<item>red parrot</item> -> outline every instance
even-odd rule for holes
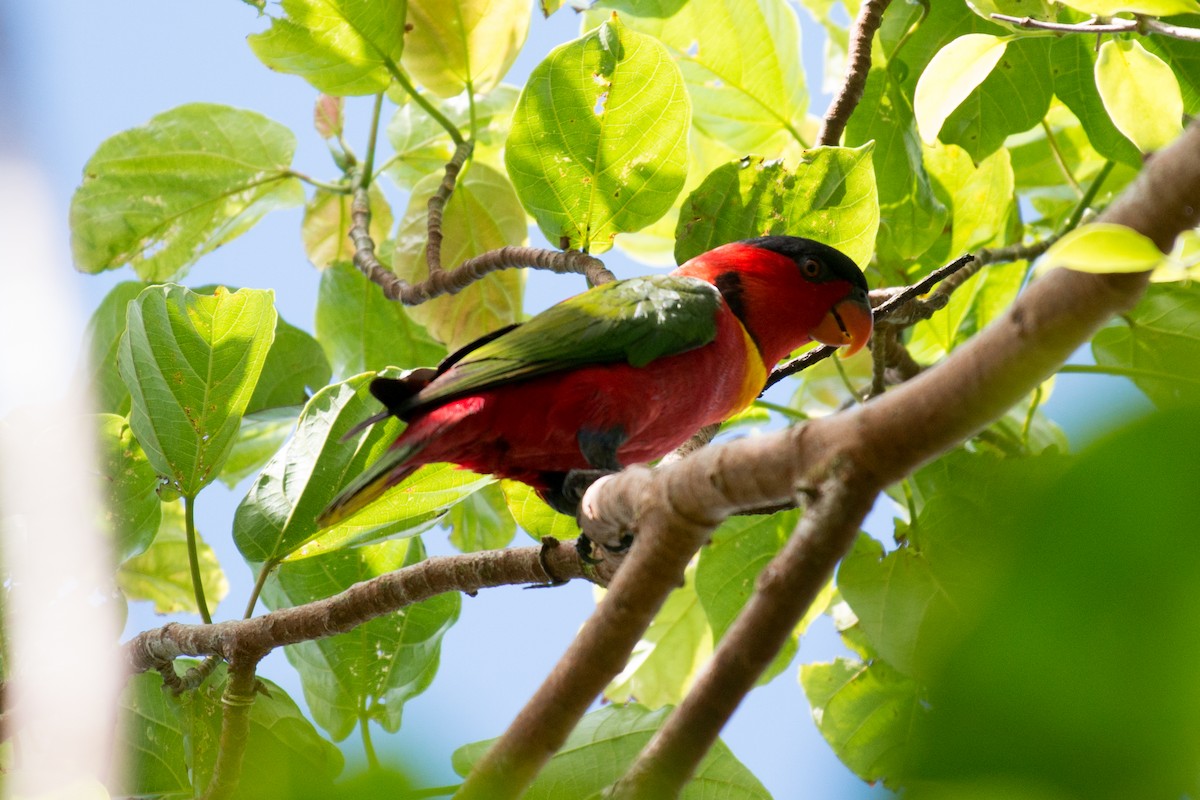
[[[799,237],[771,236],[725,244],[689,260],[669,274],[610,282],[568,299],[525,322],[493,332],[453,353],[435,369],[418,370],[401,379],[375,378],[369,390],[386,408],[356,429],[395,415],[409,424],[384,455],[347,486],[317,518],[326,527],[350,516],[427,463],[450,462],[474,471],[514,479],[532,486],[555,510],[574,515],[583,491],[598,474],[661,458],[704,426],[722,421],[751,404],[763,388],[769,371],[779,360],[810,340],[860,350],[873,329],[865,275],[849,257],[827,245]]]

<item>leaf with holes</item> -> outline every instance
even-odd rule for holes
[[[528,0],[409,0],[407,22],[410,27],[402,63],[421,86],[442,97],[454,96],[465,90],[480,95],[486,94],[496,86],[512,64],[526,39],[531,17]]]
[[[121,375],[132,395],[131,428],[153,466],[180,493],[191,497],[215,478],[229,452],[272,343],[276,320],[272,291],[243,289],[232,293],[219,287],[213,295],[199,295],[179,285],[147,287],[129,306],[127,325],[119,346],[118,361]]]
[[[281,6],[284,16],[272,18],[269,30],[248,37],[248,43],[257,57],[271,69],[300,76],[326,95],[365,95],[383,91],[392,80],[391,68],[399,64],[404,50],[405,0],[283,0]]]
[[[504,246],[525,244],[527,235],[527,222],[512,185],[504,174],[484,164],[472,164],[459,182],[445,207],[442,230],[444,236],[441,254],[445,268],[450,269],[468,259]],[[426,327],[431,334],[453,351],[485,334],[516,322],[520,317],[524,278],[521,270],[507,269],[492,273],[456,294],[436,298],[406,310],[409,316]],[[400,277],[415,284],[430,274],[426,258],[428,203],[442,181],[441,175],[432,175],[419,183],[413,190],[406,213],[398,229],[394,254],[394,270]]]
[[[98,445],[96,454],[104,511],[101,527],[111,536],[117,561],[122,561],[144,551],[152,542],[159,527],[162,504],[157,493],[159,476],[133,437],[127,419],[111,414],[97,415]]]
[[[787,234],[811,237],[843,251],[860,265],[870,261],[879,224],[879,208],[872,160],[873,142],[857,148],[823,147],[806,151],[803,160],[793,173],[780,162],[769,162],[759,158],[748,158],[727,164],[713,171],[685,201],[676,233],[675,255],[679,263],[727,242],[769,234]]]
[[[683,79],[665,47],[653,38],[630,30],[614,18],[574,41],[554,49],[533,71],[519,99],[506,149],[506,164],[522,203],[551,242],[597,253],[607,250],[618,232],[640,230],[666,213],[683,186],[686,174],[690,105]]]
[[[70,214],[72,247],[76,268],[92,274],[130,264],[144,281],[164,281],[182,276],[198,258],[247,231],[267,212],[303,203],[303,192],[298,180],[288,176],[296,141],[290,130],[256,113],[213,104],[194,103],[159,114],[143,126],[119,133],[103,142],[85,166],[83,180],[72,199]]]

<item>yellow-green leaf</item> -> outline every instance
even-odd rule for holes
[[[919,133],[924,142],[931,144],[935,141],[946,119],[988,76],[1004,54],[1010,38],[981,34],[967,34],[956,39],[941,49],[926,66],[917,83],[914,98],[914,110]]]
[[[509,510],[520,527],[536,540],[548,535],[560,540],[578,537],[581,531],[572,517],[556,512],[539,497],[528,485],[512,480],[502,480],[501,487]]]
[[[1175,139],[1182,131],[1183,100],[1179,84],[1170,67],[1157,56],[1149,52],[1138,41],[1110,39],[1102,44],[1095,66],[1095,79],[1101,98],[1117,129],[1135,144],[1143,153],[1158,150]]]
[[[421,86],[443,97],[454,96],[466,89],[484,95],[498,84],[511,65],[527,36],[531,15],[529,0],[409,0],[407,45],[403,57],[403,64]]]
[[[339,261],[350,261],[353,257],[354,249],[348,235],[351,224],[351,209],[352,197],[347,194],[336,194],[318,189],[306,205],[301,228],[301,237],[308,259],[319,269],[325,269]],[[371,220],[369,228],[373,241],[377,243],[383,242],[388,236],[394,221],[391,209],[377,182],[372,182],[368,192],[370,202]]]
[[[178,502],[162,504],[161,523],[154,541],[145,552],[122,563],[117,572],[117,584],[128,599],[151,601],[157,613],[164,614],[184,612],[198,613],[190,570],[182,503]],[[201,539],[197,532],[197,547],[200,572],[207,602],[211,611],[229,592],[229,583],[212,548]]]
[[[1096,223],[1076,229],[1065,235],[1047,250],[1038,263],[1037,272],[1041,274],[1058,267],[1064,267],[1078,271],[1096,273],[1127,273],[1148,271],[1154,268],[1166,258],[1151,239],[1127,227],[1111,223]]]
[[[1180,14],[1200,13],[1200,4],[1193,0],[1063,0],[1062,4],[1085,13],[1108,17],[1121,12],[1126,12],[1151,16],[1164,16]]]

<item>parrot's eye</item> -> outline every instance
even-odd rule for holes
[[[802,274],[805,278],[813,279],[819,276],[821,272],[821,265],[817,260],[809,258],[804,261],[800,266]]]

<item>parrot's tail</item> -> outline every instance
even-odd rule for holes
[[[411,444],[397,446],[390,449],[342,490],[337,496],[318,516],[316,521],[321,528],[327,528],[337,524],[353,515],[367,505],[375,501],[389,489],[402,481],[418,469],[422,463],[408,463],[426,445],[423,440]]]

